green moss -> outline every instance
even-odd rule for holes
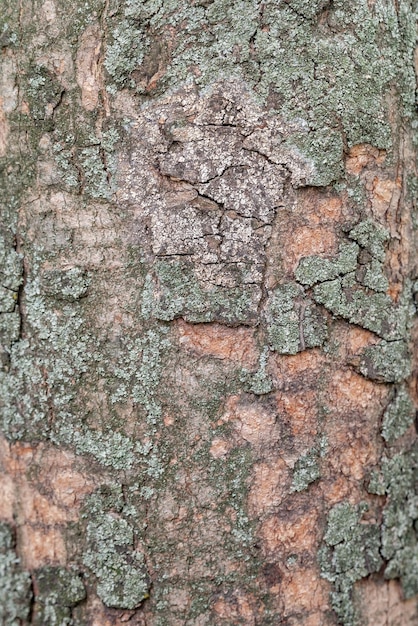
[[[15,550],[15,546],[13,533],[9,525],[4,522],[0,522],[0,623],[9,626],[17,626],[29,619],[32,596],[32,585],[29,573],[21,569]]]
[[[400,383],[411,375],[411,364],[408,346],[405,341],[394,341],[390,342],[382,341],[380,343],[366,348],[361,352],[360,359],[359,371],[365,376],[378,382],[393,383]]]
[[[323,539],[325,544],[321,549],[319,555],[322,576],[332,583],[334,591],[330,594],[332,606],[338,617],[339,622],[345,626],[360,626],[361,623],[353,605],[353,589],[354,583],[381,568],[382,560],[379,552],[380,544],[380,527],[376,524],[364,524],[361,519],[364,511],[368,509],[366,505],[353,506],[348,503],[340,503],[331,509],[328,516],[327,529]]]
[[[75,572],[62,567],[47,566],[36,570],[34,575],[36,580],[37,592],[36,599],[35,618],[33,623],[37,626],[72,626],[73,622],[71,618],[71,609],[85,598],[86,594],[84,586],[79,575]]]
[[[395,393],[395,397],[391,401],[387,407],[383,416],[382,431],[382,436],[388,443],[392,443],[396,439],[405,433],[409,426],[413,423],[415,415],[415,408],[412,400],[406,388],[401,386]]]
[[[267,302],[265,315],[267,326],[267,341],[272,349],[283,354],[294,354],[305,349],[323,345],[327,334],[326,322],[317,308],[309,299],[305,298],[303,289],[295,283],[288,283],[277,288],[271,293]]]

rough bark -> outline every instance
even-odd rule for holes
[[[0,302],[1,375],[0,623],[6,626],[161,625],[412,626],[418,623],[418,446],[414,421],[418,397],[416,381],[417,205],[417,14],[413,0],[73,0],[2,0],[0,20],[1,67],[0,146],[1,179]]]

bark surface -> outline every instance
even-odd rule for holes
[[[1,69],[0,74],[0,366],[0,624],[7,626],[109,626],[127,623],[140,626],[279,626],[413,626],[418,624],[418,448],[415,419],[418,402],[416,334],[418,194],[417,16],[413,0],[120,0],[3,0],[0,18]]]

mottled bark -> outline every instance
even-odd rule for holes
[[[417,16],[413,0],[73,0],[4,0],[1,9],[0,165],[2,220],[0,234],[0,404],[1,410],[0,623],[9,626],[165,625],[412,626],[418,623],[418,446],[414,420],[418,401],[415,299],[418,291]]]

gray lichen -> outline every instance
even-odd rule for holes
[[[119,487],[100,494],[94,494],[89,498],[84,515],[88,520],[86,531],[86,549],[83,555],[83,562],[94,574],[97,579],[97,593],[106,606],[117,608],[132,609],[137,608],[149,595],[150,582],[144,560],[144,554],[136,548],[136,540],[133,526],[122,516],[124,512],[123,497]]]
[[[34,575],[37,589],[36,600],[35,617],[33,623],[37,626],[73,626],[74,623],[71,616],[71,609],[86,597],[86,592],[80,576],[74,571],[69,570],[63,567],[51,566],[47,566],[36,570]]]
[[[195,278],[192,265],[184,261],[158,261],[155,266],[155,278],[149,277],[144,292],[143,313],[154,315],[157,319],[168,321],[181,317],[191,322],[204,322],[217,321],[232,325],[237,324],[250,324],[256,321],[258,303],[261,295],[260,287],[253,285],[229,288],[216,286],[202,286]]]
[[[381,532],[381,554],[387,562],[385,573],[385,578],[400,578],[405,597],[409,598],[418,593],[418,538],[417,533],[418,511],[418,455],[416,445],[412,449],[383,460],[380,473],[375,473],[369,485],[369,491],[381,495],[386,495],[387,501],[383,513],[383,520]]]
[[[403,435],[410,425],[413,423],[415,415],[415,408],[409,393],[405,387],[400,387],[395,391],[395,395],[384,412],[382,426],[382,437],[390,444],[399,437]]]
[[[293,472],[291,491],[297,491],[297,492],[305,490],[308,486],[320,477],[319,455],[318,450],[315,446],[296,461]]]
[[[9,626],[18,626],[29,618],[32,596],[32,583],[30,574],[21,568],[15,550],[15,544],[12,530],[8,524],[4,522],[0,522],[0,623]]]
[[[309,299],[305,297],[303,289],[295,283],[288,283],[278,287],[271,293],[267,302],[265,315],[267,328],[267,340],[272,349],[283,354],[294,354],[305,349],[323,345],[327,335],[327,329],[326,322],[316,306]]]
[[[327,528],[324,538],[325,545],[320,549],[319,556],[322,576],[332,583],[334,591],[331,592],[331,601],[340,623],[346,626],[360,626],[360,621],[354,607],[352,595],[354,583],[374,572],[378,572],[383,562],[379,552],[380,546],[380,529],[377,524],[363,523],[361,518],[368,505],[353,506],[348,503],[341,503],[333,507],[329,513],[328,518]]]
[[[316,256],[306,257],[302,258],[296,270],[295,274],[297,281],[304,285],[311,286],[318,283],[335,279],[340,275],[355,271],[357,264],[357,259],[359,251],[358,244],[346,242],[341,244],[339,253],[336,259],[332,260]]]
[[[390,342],[382,341],[377,344],[363,349],[360,355],[360,362],[358,368],[363,375],[378,382],[391,383],[399,383],[408,378],[411,373],[411,360],[408,346],[405,341],[394,341]]]

